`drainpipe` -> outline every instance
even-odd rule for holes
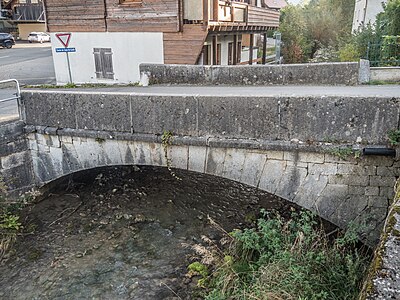
[[[362,153],[363,155],[368,156],[374,155],[375,156],[383,156],[396,157],[397,155],[396,151],[395,149],[387,148],[363,148]]]

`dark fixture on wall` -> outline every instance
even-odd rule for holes
[[[395,149],[387,148],[365,148],[362,150],[362,154],[365,155],[385,156],[396,157],[396,151]]]

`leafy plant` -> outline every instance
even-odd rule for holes
[[[170,131],[164,131],[161,137],[161,140],[164,151],[164,155],[166,160],[166,165],[172,177],[173,176],[175,179],[180,180],[181,180],[172,169],[172,160],[169,156],[169,153],[168,153],[172,144],[173,137],[173,133]]]
[[[341,159],[345,160],[349,158],[350,157],[359,158],[361,155],[361,151],[359,150],[354,150],[350,147],[345,147],[343,148],[335,148],[328,150],[328,153],[338,157]]]
[[[398,129],[394,129],[396,130],[390,130],[388,133],[389,143],[394,146],[398,145],[400,142],[400,130]]]
[[[242,230],[237,230],[232,233],[233,240],[226,254],[221,255],[217,264],[209,277],[205,298],[209,300],[214,299],[222,300],[227,299],[286,299],[290,300],[305,299],[357,299],[370,256],[364,249],[355,248],[357,241],[357,235],[352,231],[347,234],[342,232],[335,240],[332,235],[325,233],[314,215],[308,212],[293,213],[290,220],[283,219],[280,215],[264,212],[262,218],[258,219],[256,227]]]

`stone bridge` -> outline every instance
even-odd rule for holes
[[[377,147],[384,148],[383,154],[395,154],[386,148],[387,131],[398,128],[400,109],[400,98],[389,96],[328,96],[324,94],[304,96],[293,96],[289,93],[277,95],[252,94],[249,89],[236,96],[230,94],[211,96],[198,90],[193,94],[180,95],[172,93],[135,92],[120,89],[97,91],[25,91],[22,95],[23,121],[0,125],[0,142],[1,174],[8,179],[7,185],[15,191],[45,184],[55,179],[81,170],[103,166],[126,165],[142,165],[167,166],[167,159],[176,168],[219,176],[254,186],[316,212],[321,216],[343,228],[352,221],[366,224],[363,237],[371,243],[376,242],[393,195],[393,187],[400,170],[396,156],[363,156],[363,149],[367,153]],[[172,133],[168,143],[161,141]]]

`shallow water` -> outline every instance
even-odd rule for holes
[[[193,290],[196,281],[187,276],[187,266],[198,257],[192,246],[204,244],[202,236],[218,241],[224,234],[209,223],[208,216],[218,223],[227,231],[249,225],[256,217],[261,208],[274,209],[286,214],[293,205],[262,191],[228,180],[206,175],[181,171],[176,171],[180,181],[173,177],[166,168],[140,167],[103,168],[82,172],[50,184],[40,202],[24,211],[25,230],[35,232],[19,239],[15,252],[0,268],[0,299],[194,299]]]

